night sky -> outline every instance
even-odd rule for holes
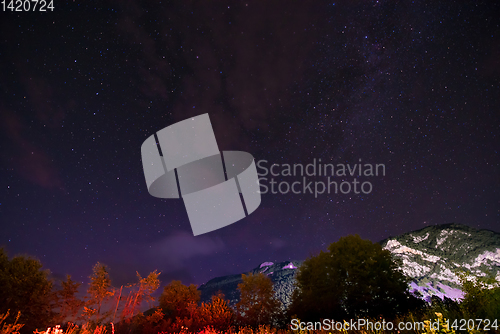
[[[398,1],[292,2],[287,1],[235,2],[74,1],[67,3],[55,0],[53,12],[0,12],[0,242],[11,256],[26,253],[40,259],[56,279],[70,273],[75,280],[87,283],[93,265],[99,260],[109,266],[114,286],[135,281],[136,270],[144,276],[157,268],[163,285],[174,279],[199,285],[214,277],[247,271],[266,261],[303,260],[343,236],[356,233],[375,242],[385,238],[429,226],[453,222],[500,232],[499,158],[500,80],[500,49],[499,4],[493,1]],[[282,164],[311,163],[314,159],[336,164],[385,164],[385,176],[359,178],[374,185],[370,194],[263,194],[261,206],[250,216],[223,229],[193,237],[183,200],[153,198],[148,193],[142,168],[140,147],[145,139],[166,126],[208,112],[220,150],[239,150],[251,153],[256,161]],[[290,182],[302,180],[302,176],[282,178]],[[318,175],[310,181],[326,180]]]

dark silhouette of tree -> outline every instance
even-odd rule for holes
[[[262,273],[255,275],[251,273],[248,275],[242,274],[242,278],[243,282],[238,285],[238,289],[240,292],[240,300],[236,305],[240,320],[245,325],[249,325],[255,327],[262,324],[271,324],[276,321],[280,313],[281,307],[280,309],[281,304],[275,296],[271,279]]]
[[[297,287],[292,296],[292,302],[289,312],[303,320],[317,320],[324,318],[344,319],[379,316],[392,317],[408,311],[408,309],[420,306],[420,302],[408,292],[407,279],[399,269],[399,265],[392,257],[390,252],[382,249],[381,245],[375,244],[368,240],[364,240],[356,235],[339,238],[338,242],[330,244],[327,252],[323,252],[306,260],[299,269],[297,276]]]
[[[52,283],[48,278],[48,272],[43,270],[40,261],[26,256],[16,256],[10,260],[4,250],[0,247],[0,314],[5,314],[10,310],[10,314],[5,321],[10,323],[14,322],[19,310],[21,313],[18,323],[24,324],[20,332],[32,333],[34,329],[48,325],[54,317],[54,313],[52,309],[54,298],[52,291]]]

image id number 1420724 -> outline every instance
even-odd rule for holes
[[[48,0],[50,1],[44,0],[2,0],[1,2],[2,11],[21,12],[39,11],[40,12],[53,11],[54,7],[53,0]]]

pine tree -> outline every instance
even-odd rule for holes
[[[61,323],[69,319],[74,321],[77,319],[72,319],[77,315],[79,311],[84,305],[83,301],[77,298],[76,295],[81,284],[72,280],[70,275],[66,275],[66,280],[61,282],[62,288],[56,292],[56,304],[59,308],[59,313],[57,317],[57,323]]]
[[[99,262],[97,262],[93,269],[93,273],[90,277],[90,281],[88,291],[87,289],[88,298],[84,312],[84,316],[91,319],[95,314],[97,317],[97,322],[101,321],[109,315],[107,314],[101,314],[101,310],[103,305],[110,297],[114,295],[114,292],[111,286],[111,281],[108,274],[107,267]]]

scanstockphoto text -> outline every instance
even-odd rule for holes
[[[365,195],[370,194],[373,190],[373,185],[371,181],[374,177],[383,177],[387,174],[385,164],[380,164],[364,163],[361,158],[355,164],[345,163],[325,163],[318,159],[314,158],[313,161],[307,164],[297,163],[270,163],[266,160],[259,160],[256,164],[261,194],[313,194],[315,198],[324,194],[360,194]]]

